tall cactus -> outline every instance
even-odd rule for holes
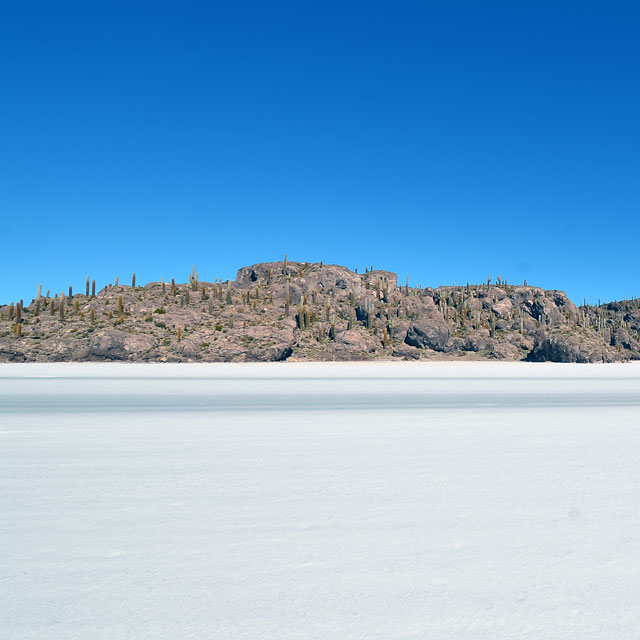
[[[39,284],[37,291],[36,304],[36,316],[40,316],[41,298],[42,284]]]
[[[189,277],[189,282],[191,283],[191,287],[193,291],[197,291],[197,285],[199,278],[199,274],[195,273],[195,265],[193,265],[191,274]]]

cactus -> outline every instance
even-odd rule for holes
[[[164,277],[161,277],[162,292],[164,296],[165,293],[166,295],[166,285],[164,279]]]
[[[35,316],[39,316],[40,313],[41,301],[42,283],[38,285],[36,300],[36,305]]]
[[[92,287],[91,294],[92,298],[95,298],[96,294],[96,282],[94,278],[92,281]]]
[[[190,284],[191,282],[191,287],[193,291],[197,291],[197,285],[199,278],[199,274],[195,273],[195,265],[193,265],[191,275],[190,273],[189,280]]]
[[[72,285],[69,285],[68,292],[68,297],[71,301],[73,298],[73,294]]]
[[[409,294],[409,282],[410,278],[411,277],[407,276],[405,290],[406,295],[408,296]]]
[[[14,314],[14,304],[15,303],[11,302],[8,309],[8,320],[11,321],[13,320]]]
[[[136,286],[136,275],[134,272],[132,275],[132,282],[131,286],[134,290]]]
[[[296,321],[298,329],[302,329],[306,328],[309,324],[309,318],[308,311],[305,305],[301,302],[298,307],[298,311],[296,315]]]
[[[118,287],[119,285],[119,278],[116,276],[114,283],[114,287]]]
[[[212,315],[213,313],[213,295],[210,295],[208,301],[208,313]]]
[[[182,331],[181,327],[177,327],[176,331],[177,339],[178,343],[181,339],[182,335]]]
[[[16,337],[20,338],[22,333],[22,325],[21,323],[17,323],[15,326],[15,333]]]
[[[118,314],[121,315],[123,314],[123,296],[121,295],[119,295],[118,300]]]
[[[86,297],[89,297],[90,285],[90,277],[88,274],[86,278],[85,289],[85,293]]]
[[[75,300],[74,301],[74,313],[77,315],[79,315],[80,311],[79,307],[79,303],[77,299]]]
[[[283,264],[283,269],[282,271],[283,275],[287,275],[287,254],[285,253]]]
[[[61,320],[64,320],[65,316],[65,300],[64,295],[62,292],[60,298],[59,311],[59,315]]]
[[[375,310],[371,298],[367,297],[364,302],[364,310],[366,314],[366,329],[371,329],[372,328]]]
[[[174,296],[176,295],[176,287],[175,280],[176,279],[172,278],[171,283],[171,295]]]
[[[232,304],[232,300],[231,293],[230,285],[229,282],[227,286],[226,299],[226,304]]]
[[[111,309],[109,309],[108,314],[108,319],[112,319],[113,317],[113,313]]]
[[[92,307],[90,310],[90,322],[93,323],[95,322],[95,311]]]
[[[235,314],[233,309],[230,310],[229,319],[229,328],[232,329],[234,328],[234,318]]]
[[[523,312],[521,307],[520,312],[520,328],[519,330],[521,335],[524,335],[524,317]]]
[[[16,306],[16,321],[19,325],[22,321],[22,304],[20,301]]]
[[[185,301],[187,305],[190,303],[190,294],[189,289],[186,289],[185,292]]]

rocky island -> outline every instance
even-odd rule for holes
[[[499,278],[479,284],[427,288],[398,285],[396,273],[370,268],[362,274],[342,266],[286,261],[261,263],[239,269],[235,281],[201,282],[194,269],[185,283],[163,280],[138,286],[133,275],[130,287],[114,281],[98,291],[88,276],[84,293],[43,294],[40,286],[35,299],[0,305],[0,362],[104,361],[169,362],[234,362],[279,361],[481,359],[570,362],[615,362],[640,359],[640,300],[576,306],[562,291],[508,283]]]

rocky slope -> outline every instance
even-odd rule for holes
[[[109,285],[92,295],[87,284],[86,294],[43,296],[26,303],[0,306],[0,361],[73,361],[106,360],[180,362],[401,359],[484,359],[574,362],[610,362],[640,359],[640,304],[637,300],[578,307],[561,291],[503,283],[419,289],[397,285],[396,273],[373,270],[359,275],[342,266],[289,262],[261,263],[240,269],[234,282],[201,282],[193,275],[186,284],[155,282],[142,286]]]

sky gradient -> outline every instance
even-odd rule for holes
[[[139,283],[173,277],[184,282],[194,262],[202,280],[233,277],[240,266],[283,258],[388,269],[425,286],[483,281],[489,276],[566,290],[575,302],[618,299],[640,295],[637,249],[640,230],[640,8],[636,3],[502,2],[112,2],[4,3],[0,13],[0,302],[34,297],[38,282],[51,291],[82,290],[87,273],[102,286],[118,276],[124,284],[135,270]]]

